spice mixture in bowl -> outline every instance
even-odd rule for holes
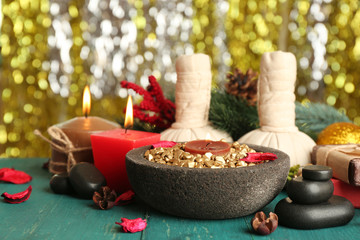
[[[203,219],[222,219],[240,217],[254,213],[266,205],[275,198],[285,185],[290,165],[289,156],[281,151],[271,148],[253,145],[244,145],[237,143],[233,143],[228,154],[221,156],[213,154],[193,154],[186,152],[184,144],[178,144],[171,148],[159,148],[151,149],[151,145],[135,149],[129,152],[126,157],[126,167],[130,183],[134,191],[144,202],[158,210],[169,214],[183,217]],[[261,152],[268,154],[264,160],[261,156]],[[266,158],[272,158],[276,155],[277,159],[270,161]],[[255,153],[256,158],[248,157]],[[239,160],[239,155],[244,156]]]
[[[196,153],[191,153],[187,151],[185,143],[179,143],[171,147],[158,147],[147,150],[144,155],[146,159],[152,162],[181,167],[198,168],[235,168],[239,167],[252,166],[273,160],[277,155],[270,153],[258,153],[247,145],[235,142],[227,149],[226,153],[220,155],[216,153],[206,152],[204,154]],[[252,158],[253,155],[249,155],[249,153],[259,156],[265,155],[263,160],[257,160]]]

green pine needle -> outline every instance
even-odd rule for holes
[[[212,92],[209,119],[215,127],[225,131],[229,133],[235,141],[248,132],[259,127],[259,122],[257,110],[256,106],[249,106],[246,101],[224,92],[216,91]],[[318,103],[312,103],[302,104],[296,101],[296,125],[300,130],[307,134],[312,138],[316,140],[319,133],[330,124],[338,122],[351,122],[347,116],[337,110],[333,107],[326,104]]]
[[[165,129],[161,129],[157,128],[157,126],[150,124],[146,122],[141,122],[139,119],[135,118],[134,119],[134,124],[132,128],[130,129],[135,130],[141,131],[152,132],[159,133]],[[116,120],[119,125],[124,128],[124,123],[125,119],[123,115]]]
[[[254,129],[258,128],[258,117],[257,110],[256,106],[249,106],[246,101],[224,92],[217,91],[213,91],[211,97],[211,102],[209,115],[209,119],[214,126],[229,133],[235,141],[243,135],[248,132]]]
[[[296,101],[296,124],[299,129],[304,132],[310,136],[315,140],[316,140],[319,133],[325,128],[331,124],[338,122],[351,122],[348,117],[344,114],[340,112],[333,107],[326,104],[318,103],[308,103],[302,104]]]

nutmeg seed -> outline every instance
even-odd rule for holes
[[[276,214],[271,212],[269,214],[269,218],[266,217],[265,213],[261,211],[262,212],[257,212],[252,220],[251,219],[251,224],[255,232],[256,232],[261,235],[267,235],[273,232],[274,232],[278,225],[278,218]]]

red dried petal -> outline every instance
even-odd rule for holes
[[[7,202],[14,204],[20,203],[25,201],[28,200],[31,194],[32,190],[32,186],[30,185],[26,190],[18,193],[12,194],[10,194],[6,192],[4,192],[1,196],[5,198],[3,199]]]
[[[131,190],[130,190],[126,192],[117,197],[115,201],[115,205],[125,205],[131,203],[135,195],[135,193]]]
[[[152,147],[155,148],[160,147],[164,147],[162,148],[168,147],[170,148],[177,144],[176,142],[170,141],[160,141],[157,143],[152,144]]]
[[[23,184],[28,182],[32,180],[32,177],[26,173],[22,171],[16,170],[12,168],[4,168],[0,169],[0,181],[11,182],[9,183],[19,184]]]
[[[265,160],[269,160],[272,161],[276,159],[277,159],[277,155],[273,153],[247,153],[247,156],[240,160],[247,162],[260,162]]]
[[[142,218],[133,219],[121,218],[121,222],[115,222],[116,224],[121,225],[124,232],[129,232],[133,233],[137,232],[142,231],[146,228],[147,224],[146,220],[140,219]]]

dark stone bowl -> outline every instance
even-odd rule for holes
[[[141,147],[130,151],[126,156],[126,168],[130,183],[137,196],[150,206],[162,212],[183,217],[201,219],[224,219],[245,216],[253,213],[264,207],[275,198],[284,187],[287,177],[290,165],[289,156],[283,152],[275,149],[249,144],[249,146],[257,151],[274,153],[278,156],[277,160],[253,166],[234,168],[223,168],[217,169],[203,168],[199,169],[165,165],[148,161],[144,156],[145,151],[151,147],[149,146]]]

